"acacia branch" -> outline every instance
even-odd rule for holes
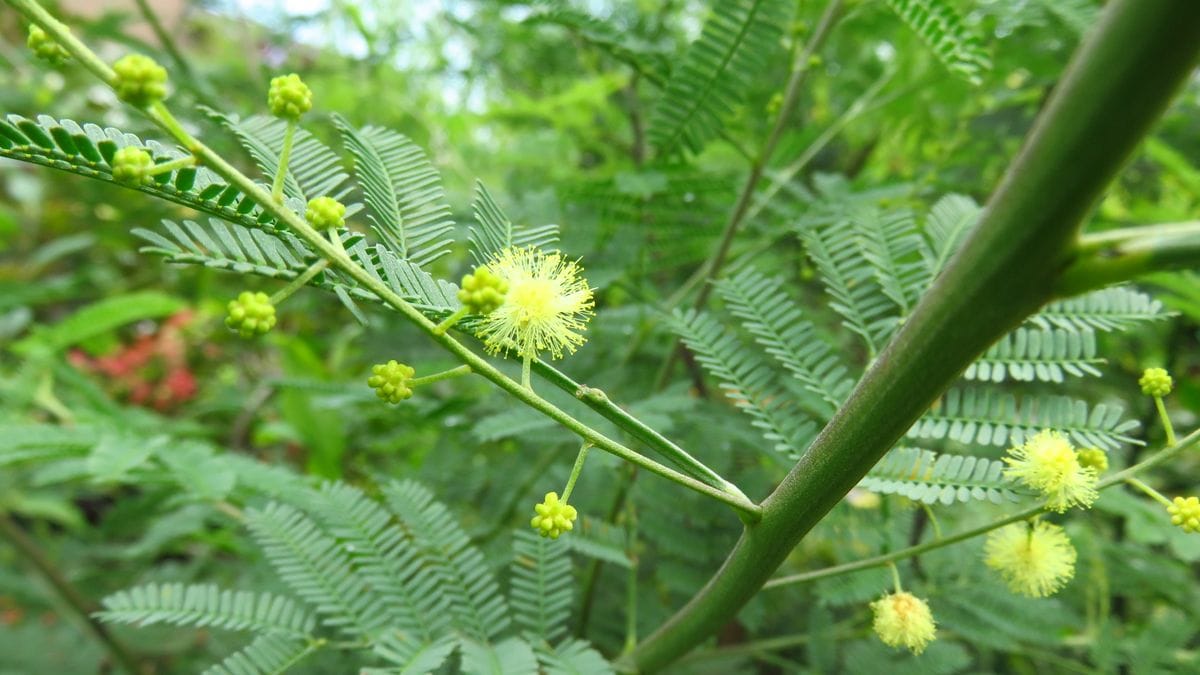
[[[665,667],[717,631],[751,599],[805,535],[844,496],[979,353],[1054,296],[1066,268],[1075,257],[1079,224],[1190,74],[1200,54],[1200,4],[1190,0],[1115,0],[1074,56],[1048,104],[986,206],[979,221],[949,265],[800,461],[763,505],[763,518],[747,528],[723,565],[696,596],[619,664],[626,669],[647,672]]]

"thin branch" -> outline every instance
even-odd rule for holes
[[[82,595],[24,530],[5,513],[0,511],[0,536],[7,540],[42,577],[65,603],[73,610],[88,629],[106,648],[120,667],[132,675],[142,672],[137,659],[103,624],[93,617],[93,613],[99,609],[88,599]]]

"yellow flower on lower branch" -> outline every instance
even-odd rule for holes
[[[1062,527],[1046,522],[1040,521],[1032,524],[1019,523],[1003,527],[990,533],[985,544],[985,562],[987,566],[998,571],[1009,587],[1015,593],[1031,597],[1044,597],[1057,593],[1073,576],[1077,553]]]
[[[531,525],[541,536],[556,539],[564,532],[572,530],[574,522],[578,516],[575,508],[560,500],[556,492],[550,492],[546,494],[543,502],[535,506],[535,515],[531,521]]]
[[[582,334],[593,313],[593,295],[576,262],[563,258],[559,253],[545,253],[531,246],[505,248],[486,263],[486,268],[508,286],[503,302],[481,320],[478,334],[491,354],[514,351],[522,358],[536,358],[540,352],[548,352],[554,359],[562,358],[564,351],[572,353],[586,341]]]
[[[1031,437],[1023,444],[1008,451],[1010,455],[1003,460],[1010,466],[1003,474],[1007,477],[1016,479],[1042,494],[1046,499],[1046,507],[1061,513],[1076,505],[1090,507],[1098,497],[1096,468],[1082,465],[1076,452],[1066,437],[1055,431],[1045,430]]]
[[[1185,498],[1176,496],[1167,508],[1172,524],[1181,528],[1186,532],[1200,532],[1200,500],[1195,495]]]
[[[891,647],[905,647],[915,654],[920,654],[936,635],[936,626],[929,607],[925,601],[902,591],[887,595],[870,604],[874,615],[873,628],[880,640]]]

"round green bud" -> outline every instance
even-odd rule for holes
[[[471,314],[480,315],[487,315],[499,307],[503,302],[508,289],[508,282],[496,275],[487,266],[480,266],[474,272],[463,277],[461,287],[457,294],[458,299]]]
[[[1077,459],[1079,464],[1084,468],[1094,468],[1097,474],[1103,474],[1108,468],[1108,458],[1106,453],[1103,449],[1092,447],[1094,448],[1085,448],[1077,450]]]
[[[563,533],[573,529],[573,525],[577,517],[577,512],[575,508],[560,500],[557,492],[550,492],[546,494],[543,502],[535,506],[535,515],[531,521],[531,525],[541,536],[556,539]]]
[[[330,197],[322,196],[310,200],[307,204],[305,216],[310,225],[319,230],[330,229],[338,229],[345,226],[344,216],[347,208],[338,201]]]
[[[114,88],[119,99],[137,107],[146,107],[166,97],[167,71],[151,58],[140,54],[128,54],[114,63],[112,67],[116,77]]]
[[[117,181],[136,185],[147,184],[151,183],[153,179],[149,172],[156,164],[148,152],[138,147],[128,146],[117,150],[114,154],[112,164],[112,175]]]
[[[1187,532],[1200,532],[1200,500],[1195,496],[1186,497],[1175,497],[1172,504],[1167,508],[1172,524],[1179,527]]]
[[[229,302],[225,323],[227,327],[236,332],[243,338],[249,338],[269,332],[276,325],[276,316],[275,309],[269,297],[265,293],[245,291]]]
[[[1143,376],[1138,380],[1143,394],[1156,397],[1163,397],[1171,393],[1173,386],[1173,380],[1166,370],[1162,368],[1149,368],[1144,371]]]
[[[410,382],[415,372],[413,367],[391,360],[384,364],[379,364],[372,367],[372,375],[368,380],[369,386],[374,389],[378,398],[393,404],[397,404],[413,395]]]
[[[297,120],[312,108],[312,92],[297,74],[278,76],[271,80],[268,96],[268,104],[271,114],[277,117],[289,120]]]
[[[55,65],[61,64],[70,58],[69,52],[61,45],[52,38],[39,26],[31,24],[28,31],[27,45],[37,58]]]

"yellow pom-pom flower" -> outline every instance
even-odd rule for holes
[[[1064,435],[1047,430],[1033,436],[1020,446],[1009,449],[1009,456],[1004,459],[1009,466],[1004,473],[1006,477],[1016,479],[1042,494],[1046,499],[1046,507],[1061,513],[1076,505],[1090,507],[1098,497],[1096,468],[1082,466],[1074,449]]]
[[[905,647],[915,654],[920,654],[936,635],[936,625],[929,607],[925,601],[906,592],[902,591],[887,595],[870,604],[874,615],[873,630],[884,643],[892,647]]]
[[[1139,380],[1139,384],[1143,393],[1148,396],[1163,397],[1167,395],[1172,391],[1173,385],[1173,381],[1171,377],[1164,368],[1147,368]]]
[[[1200,500],[1195,495],[1185,498],[1176,496],[1167,508],[1172,524],[1181,528],[1186,532],[1200,532]]]
[[[535,515],[531,521],[531,525],[541,536],[556,539],[563,533],[572,530],[574,522],[577,517],[577,510],[564,501],[560,501],[557,492],[550,492],[546,494],[543,502],[535,506]]]
[[[559,253],[545,253],[532,246],[505,248],[487,262],[486,267],[508,285],[504,301],[480,322],[479,335],[491,354],[514,351],[522,358],[534,358],[544,351],[554,358],[562,358],[565,352],[573,353],[586,339],[581,335],[592,315],[593,295],[576,262],[565,259]]]
[[[1062,527],[1042,521],[1032,524],[1019,523],[1003,527],[990,533],[985,544],[985,564],[998,572],[1014,593],[1031,597],[1045,597],[1053,594],[1063,587],[1073,576],[1077,553]]]

